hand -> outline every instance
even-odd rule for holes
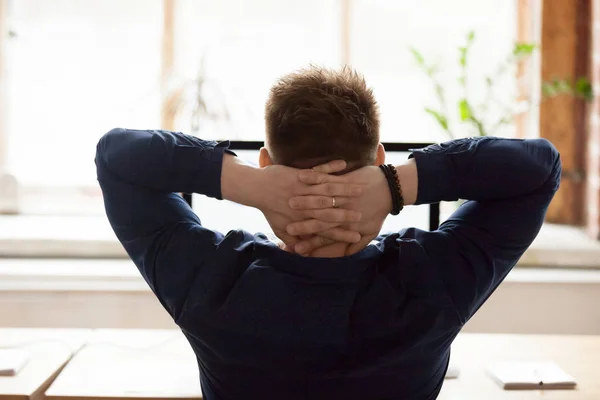
[[[360,185],[348,184],[344,178],[326,174],[341,171],[346,168],[346,163],[342,161],[333,161],[308,170],[303,171],[279,165],[275,165],[260,169],[259,185],[254,188],[255,195],[254,206],[261,211],[273,229],[276,236],[283,241],[287,249],[293,251],[295,245],[301,240],[311,240],[313,250],[334,242],[359,243],[362,236],[357,232],[340,228],[341,225],[361,221],[361,213],[357,211],[339,208],[332,208],[334,195],[337,202],[345,203],[348,198],[359,196],[363,193]],[[301,195],[309,193],[322,193],[328,197],[322,196],[320,207],[316,209],[293,210],[290,206],[289,199],[294,196]],[[312,233],[303,236],[291,235],[286,231],[286,227],[291,223],[305,220],[314,219],[328,223],[324,229],[317,230],[313,229]],[[309,172],[321,177],[326,177],[327,186],[323,186],[324,181],[316,185],[309,182],[302,182],[298,177],[305,172]]]
[[[364,248],[378,235],[385,220],[392,208],[391,194],[385,176],[379,167],[369,166],[357,170],[342,176],[333,176],[311,171],[301,171],[299,177],[300,181],[312,185],[303,191],[304,195],[292,197],[289,202],[290,207],[295,210],[322,210],[327,203],[325,194],[335,190],[331,185],[335,185],[341,182],[352,187],[357,186],[362,188],[362,195],[336,198],[336,202],[343,208],[361,213],[362,217],[361,222],[355,223],[344,223],[341,227],[358,232],[362,236],[360,240],[349,247],[346,255],[354,254]],[[335,225],[322,218],[314,217],[315,219],[295,222],[288,225],[286,231],[288,235],[303,237],[327,230],[340,224]],[[320,243],[318,237],[313,237],[295,243],[294,250],[299,253],[308,253],[315,249]]]

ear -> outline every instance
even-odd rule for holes
[[[384,164],[385,164],[386,158],[385,148],[384,148],[383,144],[379,143],[377,150],[375,165],[378,166]]]
[[[261,147],[259,154],[259,167],[262,168],[269,166],[274,164],[268,151],[265,147]]]

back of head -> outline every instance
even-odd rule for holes
[[[307,168],[336,159],[347,160],[349,170],[374,164],[379,141],[379,111],[372,90],[368,88],[363,77],[351,68],[345,67],[338,71],[312,66],[281,77],[271,89],[265,111],[267,147],[273,163],[300,168]]]

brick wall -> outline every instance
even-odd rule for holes
[[[590,117],[589,136],[587,146],[587,175],[586,196],[587,210],[586,223],[588,231],[591,236],[600,240],[600,0],[593,0],[592,5],[592,59],[591,72],[593,85],[595,88],[595,100],[590,112]]]

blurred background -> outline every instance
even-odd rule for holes
[[[516,138],[544,137],[552,141],[562,154],[564,170],[563,182],[538,239],[503,286],[466,328],[477,331],[600,333],[600,313],[592,307],[600,301],[600,109],[594,95],[600,82],[600,0],[527,0],[303,0],[0,0],[0,302],[0,323],[11,326],[161,327],[170,324],[115,238],[106,220],[93,162],[97,140],[112,127],[177,130],[214,140],[261,141],[264,136],[263,108],[270,86],[282,75],[313,63],[335,68],[348,64],[364,74],[381,107],[381,140],[387,144],[435,143],[461,137],[488,135]],[[194,208],[207,226],[224,231],[239,227],[252,231],[269,231],[259,211],[194,195]],[[431,209],[417,206],[386,222],[386,232],[411,225],[428,230]],[[441,204],[442,221],[457,205]],[[403,160],[409,153],[391,151],[390,160]],[[255,162],[256,151],[241,151],[238,155]],[[49,304],[57,311],[50,315],[45,310]]]
[[[333,67],[350,64],[365,75],[381,106],[383,142],[437,142],[450,138],[425,108],[441,110],[434,85],[416,60],[413,51],[417,51],[436,72],[436,80],[443,88],[452,112],[463,92],[457,80],[461,76],[458,48],[465,45],[467,36],[472,30],[476,36],[469,53],[468,88],[471,98],[483,103],[486,76],[493,76],[512,53],[516,39],[517,3],[506,0],[473,1],[424,0],[417,5],[407,1],[381,0],[311,0],[300,2],[284,0],[170,0],[60,0],[51,2],[35,0],[4,0],[6,35],[3,55],[5,104],[3,123],[4,143],[3,166],[16,177],[23,196],[16,208],[23,213],[102,213],[93,160],[97,139],[112,127],[165,128],[194,133],[205,139],[262,140],[264,136],[263,110],[270,86],[281,76],[311,63]],[[486,113],[496,113],[516,99],[515,63],[507,63],[504,73],[496,77],[494,101]],[[65,188],[71,193],[65,201],[53,201]],[[464,137],[472,133],[462,125],[455,134]],[[514,136],[514,128],[508,124],[502,133]],[[40,203],[39,195],[53,196]],[[538,135],[535,126],[526,134]]]

